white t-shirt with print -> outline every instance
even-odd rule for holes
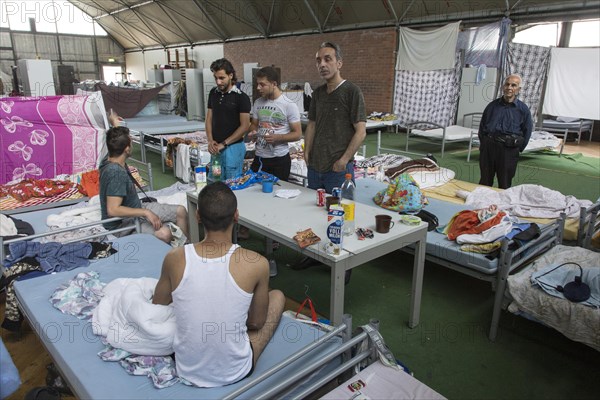
[[[286,134],[290,132],[290,123],[300,122],[300,115],[297,105],[282,93],[277,99],[273,100],[262,98],[256,99],[252,112],[252,118],[258,120],[257,138],[255,150],[257,156],[265,158],[281,157],[289,153],[289,147],[287,142],[271,145],[266,142],[264,138],[265,134]]]

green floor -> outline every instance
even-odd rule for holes
[[[600,379],[600,353],[584,345],[570,341],[553,330],[503,311],[498,339],[494,342],[487,340],[493,295],[489,284],[433,264],[426,262],[422,299],[421,322],[415,330],[407,327],[413,257],[402,252],[395,252],[354,270],[351,281],[346,288],[345,312],[352,314],[355,327],[375,317],[381,321],[380,329],[388,345],[397,357],[413,371],[415,377],[450,399],[580,399],[597,398]],[[598,159],[538,154],[522,157],[514,184],[530,183],[539,184],[577,197],[595,200],[600,196],[600,170]],[[329,308],[330,269],[321,265],[304,271],[293,271],[288,266],[301,258],[295,251],[282,247],[275,252],[280,274],[271,280],[272,287],[283,290],[287,296],[302,301],[306,286],[319,312],[326,315]],[[448,144],[443,160],[439,155],[439,147],[430,144],[415,148],[427,152],[432,151],[442,166],[455,170],[459,179],[475,182],[479,180],[478,153],[473,153],[471,162],[467,164],[464,144]],[[160,158],[153,154],[148,157],[153,163],[156,187],[161,188],[175,181],[170,169],[165,176],[160,173]],[[242,242],[243,246],[262,251],[264,240],[254,234],[250,240]],[[384,134],[384,147],[402,147],[402,139],[392,134]],[[376,135],[369,135],[366,141],[368,155],[374,154],[376,147]]]

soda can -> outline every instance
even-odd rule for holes
[[[317,189],[317,206],[321,207],[325,206],[325,203],[326,193],[325,189],[319,188],[321,189]]]
[[[339,200],[341,197],[341,188],[339,187],[333,187],[332,192],[331,191],[332,196],[337,197]]]

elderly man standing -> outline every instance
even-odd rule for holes
[[[479,184],[492,186],[496,174],[498,181],[498,187],[504,189],[511,187],[512,179],[515,176],[519,155],[526,147],[530,138],[533,126],[532,118],[529,108],[524,103],[517,99],[521,86],[522,79],[518,74],[512,74],[506,78],[503,87],[503,96],[491,102],[484,110],[479,129],[480,149],[480,158],[479,162],[481,176]]]

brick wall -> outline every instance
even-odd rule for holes
[[[315,57],[319,44],[325,40],[334,42],[340,45],[343,55],[342,77],[358,85],[363,91],[367,112],[378,111],[392,112],[396,41],[397,34],[394,28],[380,28],[279,38],[252,40],[224,43],[224,56],[232,62],[239,75],[243,75],[243,63],[258,62],[260,66],[274,65],[280,67],[282,72],[282,82],[309,82],[313,88],[323,83],[316,68]]]

